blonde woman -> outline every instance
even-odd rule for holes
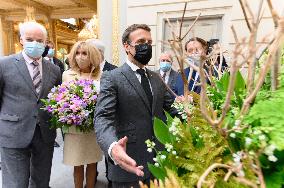
[[[64,164],[74,166],[74,180],[75,188],[83,188],[84,177],[85,178],[84,174],[86,174],[86,188],[94,188],[96,181],[97,166],[97,162],[102,160],[102,153],[97,143],[96,138],[94,131],[89,133],[81,133],[76,131],[75,128],[71,128],[68,133],[65,134],[64,147],[64,157],[63,162]],[[70,69],[63,73],[63,82],[68,81],[74,80],[75,78],[82,79],[92,79],[96,85],[96,88],[99,89],[99,81],[101,74],[100,68],[101,56],[99,51],[94,47],[90,45],[85,42],[77,42],[73,47],[69,55]],[[84,173],[84,165],[86,165],[86,173]]]

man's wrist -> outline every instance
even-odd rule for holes
[[[114,163],[116,165],[117,165],[116,161],[113,159],[112,154],[112,150],[114,146],[119,142],[116,141],[114,142],[109,146],[108,150],[108,154],[110,158]]]

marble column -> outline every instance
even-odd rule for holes
[[[99,28],[99,39],[102,40],[105,45],[105,54],[104,52],[105,59],[111,63],[112,63],[112,10],[112,4],[108,1],[102,0],[98,0],[98,10]]]
[[[112,64],[113,62],[113,19],[115,15],[113,15],[113,11],[109,10],[113,10],[113,6],[112,1],[98,0],[98,7],[99,29],[99,39],[103,41],[105,43],[106,47],[105,52],[105,56],[106,60],[111,62]],[[117,12],[118,10],[116,17],[118,20],[118,28],[116,28],[118,35],[117,43],[116,47],[118,48],[119,61],[119,65],[121,65],[124,61],[125,63],[125,53],[123,47],[121,43],[121,37],[126,27],[126,16],[127,4],[127,0],[119,0],[118,3]]]
[[[3,19],[0,15],[0,57],[3,56],[4,56],[4,45],[3,36],[3,32],[2,19]]]

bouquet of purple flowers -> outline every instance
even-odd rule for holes
[[[94,113],[97,97],[97,93],[96,88],[92,80],[82,79],[80,80],[76,79],[68,82],[63,82],[60,86],[54,87],[48,95],[47,99],[43,99],[44,107],[42,108],[52,114],[51,122],[52,128],[62,128],[64,133],[68,132],[70,127],[73,126],[75,127],[77,131],[84,132],[91,132],[94,128],[93,123]]]

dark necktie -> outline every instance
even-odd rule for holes
[[[35,62],[32,62],[33,66],[33,74],[32,79],[37,95],[39,95],[41,87],[41,77],[39,67],[39,63],[37,61],[33,61]]]
[[[137,73],[141,75],[141,84],[146,94],[150,104],[151,107],[152,103],[153,98],[150,86],[149,81],[147,77],[144,69],[139,69],[138,68]]]
[[[163,72],[162,78],[164,82],[165,81],[166,73],[167,72]]]

